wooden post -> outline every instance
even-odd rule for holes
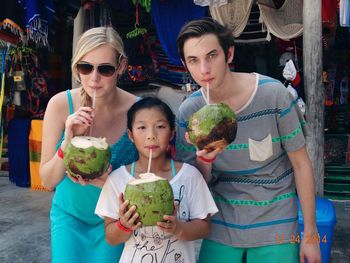
[[[322,1],[318,0],[316,1],[303,1],[303,63],[304,87],[306,98],[306,117],[309,127],[309,131],[306,139],[307,141],[307,148],[313,167],[316,185],[316,194],[323,197],[324,183],[324,103],[324,89],[322,81],[322,28],[321,13]]]

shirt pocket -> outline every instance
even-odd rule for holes
[[[249,150],[250,160],[254,161],[258,161],[261,162],[266,160],[272,156],[273,155],[272,138],[270,133],[267,137],[260,141],[257,141],[250,138],[248,139],[249,145]]]

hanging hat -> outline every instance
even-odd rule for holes
[[[247,24],[253,2],[253,0],[228,0],[226,5],[216,6],[209,6],[210,13],[213,19],[224,25],[228,26],[233,32],[233,37],[238,37],[243,31]]]
[[[205,6],[220,6],[228,3],[228,0],[194,0],[194,4],[204,7]]]
[[[285,0],[283,4],[280,8],[276,8],[275,0],[258,0],[258,4],[260,9],[261,18],[267,29],[271,33],[277,37],[284,40],[288,40],[297,37],[301,35],[303,31],[303,0]]]

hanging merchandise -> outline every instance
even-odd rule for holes
[[[103,2],[99,5],[100,7],[100,21],[99,25],[102,26],[112,26],[111,16],[109,6],[108,6]]]
[[[26,14],[26,22],[27,34],[28,40],[33,40],[36,44],[40,44],[47,47],[49,44],[48,42],[49,26],[52,21],[55,14],[55,8],[53,0],[18,0],[24,9]]]
[[[2,56],[1,65],[1,81],[0,100],[0,156],[2,156],[3,140],[5,121],[3,118],[3,114],[2,112],[4,99],[5,87],[5,70],[6,56],[9,49],[9,45],[8,45],[6,50],[5,48],[1,50],[1,58]],[[0,168],[1,166],[1,157],[0,159]]]
[[[299,82],[300,84],[300,78],[299,71],[298,73],[294,64],[293,59],[292,61],[291,59],[287,61],[283,70],[283,76],[287,81],[287,89],[291,94],[296,102],[300,110],[304,115],[306,111],[304,101],[299,96],[295,88],[292,86],[293,82],[295,83]],[[299,77],[299,80],[295,80],[298,79]]]
[[[136,84],[143,84],[144,86],[145,82],[151,81],[155,77],[158,66],[156,59],[156,56],[152,50],[148,34],[144,34],[144,35],[133,38],[125,39],[125,51],[128,58],[128,67],[126,73],[122,75],[119,82],[121,86],[133,86]]]
[[[340,26],[345,27],[349,27],[350,25],[350,0],[340,0],[339,7],[339,12]]]
[[[125,35],[127,36],[125,37],[129,38],[133,38],[144,34],[147,33],[147,29],[145,28],[140,28],[139,25],[139,3],[138,5],[139,0],[136,0],[135,6],[136,10],[135,12],[136,20],[134,27],[134,30],[133,30]]]
[[[8,63],[9,67],[7,71],[9,91],[8,90],[9,103],[18,106],[27,111],[34,117],[43,117],[44,110],[49,97],[47,86],[46,79],[39,65],[38,58],[35,53],[31,48],[26,47],[21,44],[9,51]]]
[[[21,9],[20,7],[19,9],[18,2],[13,0],[11,1],[7,1],[6,4],[2,4],[1,6],[0,13],[0,29],[11,34],[18,36],[22,34],[23,34],[23,30],[24,26],[22,22],[22,18]]]
[[[322,22],[334,23],[336,18],[337,5],[337,1],[333,0],[322,0]]]
[[[195,4],[203,7],[206,6],[215,7],[219,7],[223,5],[225,5],[230,1],[226,0],[194,0],[194,2]]]
[[[190,0],[151,0],[151,15],[154,22],[159,40],[164,51],[173,64],[180,66],[182,66],[182,64],[178,54],[178,51],[176,45],[176,38],[182,27],[186,22],[197,19],[203,18],[207,9],[196,5]]]
[[[243,31],[246,27],[251,10],[253,4],[253,0],[233,0],[224,5],[218,6],[210,6],[209,8],[211,16],[217,21],[223,25],[227,25],[232,31],[234,37],[238,37]]]
[[[19,46],[10,49],[8,53],[8,60],[6,64],[8,65],[7,72],[7,84],[10,88],[8,93],[9,97],[9,102],[21,107],[25,100],[24,95],[27,88],[25,76],[29,70],[29,61],[31,56],[34,51],[30,48],[26,47],[22,42],[17,45]]]
[[[40,72],[39,72],[38,68],[33,68],[31,74],[30,73],[31,79],[31,86],[29,91],[28,89],[29,108],[30,112],[34,115],[39,115],[38,117],[42,118],[43,116],[43,112],[40,114],[40,105],[43,101],[44,100],[48,100],[49,95],[48,92],[47,84],[44,75]]]
[[[283,40],[288,40],[302,35],[303,29],[303,0],[284,0],[283,4],[279,8],[275,5],[276,1],[272,0],[258,0],[257,2],[259,6],[261,16],[261,20],[265,25],[268,32]],[[268,34],[268,40],[270,38]]]
[[[136,5],[140,4],[141,6],[145,8],[145,10],[149,13],[151,10],[151,0],[132,0],[133,4]]]
[[[14,86],[14,91],[18,92],[21,91],[25,91],[26,89],[24,75],[24,69],[22,64],[23,55],[24,55],[19,49],[14,55],[14,64],[11,68],[11,70],[9,74],[11,76],[13,76]]]
[[[339,103],[342,104],[346,104],[348,103],[349,87],[349,78],[346,76],[344,76],[341,81],[340,84],[340,94]]]

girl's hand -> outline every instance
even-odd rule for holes
[[[64,137],[68,144],[70,141],[74,136],[81,135],[85,134],[89,126],[91,126],[94,116],[94,110],[90,107],[80,107],[76,112],[68,116],[65,123],[65,133]]]
[[[164,215],[163,218],[166,221],[164,222],[157,222],[157,226],[163,231],[171,234],[176,235],[181,232],[181,223],[177,218],[177,214],[179,206],[177,202],[174,202],[174,211],[173,215]]]
[[[103,175],[94,179],[90,180],[89,179],[85,179],[79,175],[77,175],[77,177],[70,175],[67,171],[67,176],[75,183],[79,183],[83,186],[90,185],[88,184],[93,185],[97,187],[102,188],[104,184],[112,170],[112,166],[110,165],[109,167]]]
[[[119,197],[119,220],[121,224],[121,225],[134,231],[135,230],[141,227],[142,224],[139,220],[139,215],[136,211],[136,206],[134,205],[129,208],[128,209],[129,202],[128,200],[124,200],[124,197],[122,193],[121,193]]]

